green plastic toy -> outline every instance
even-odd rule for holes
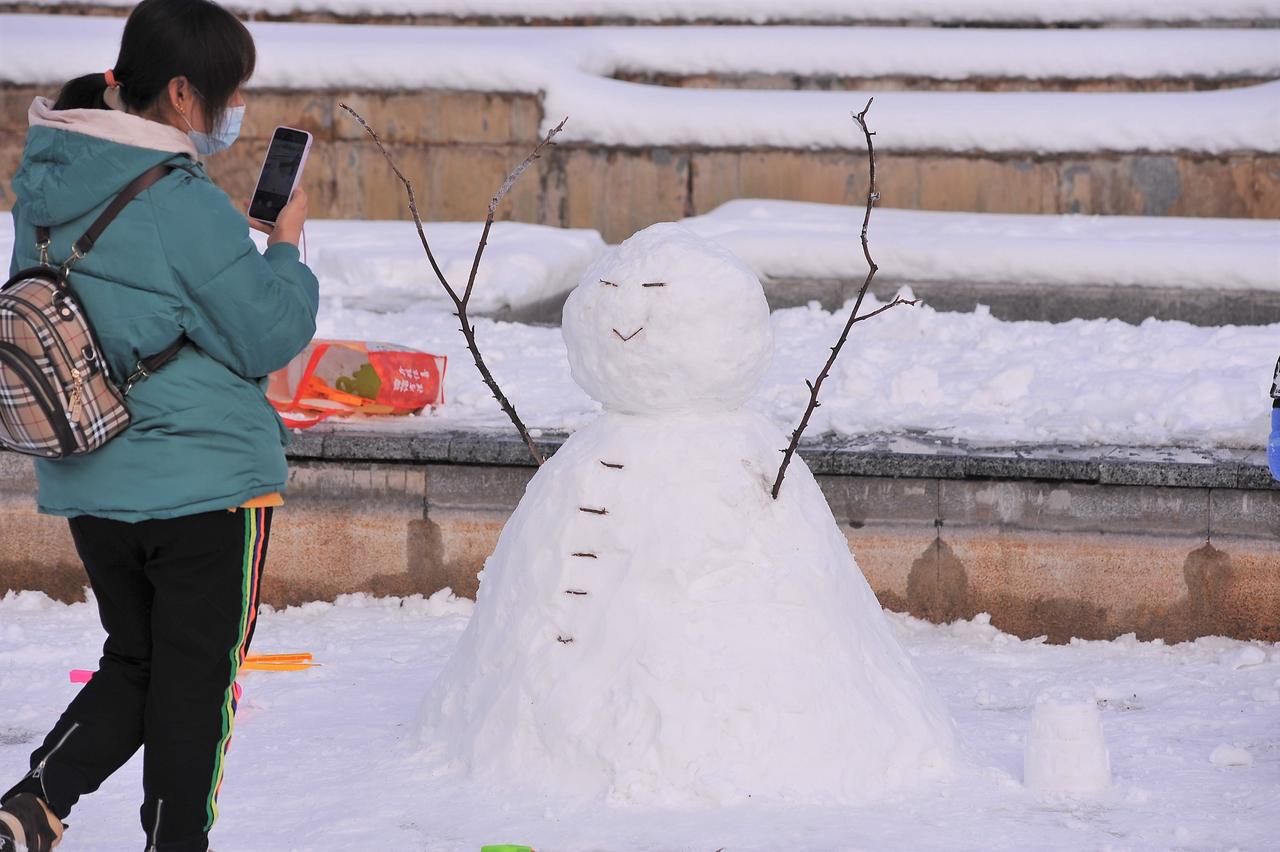
[[[532,847],[522,845],[500,844],[498,845],[487,845],[482,847],[481,852],[536,852]]]
[[[338,390],[346,393],[353,394],[371,400],[376,399],[381,386],[381,380],[370,364],[366,363],[360,366],[351,377],[341,376],[337,378],[335,383]]]

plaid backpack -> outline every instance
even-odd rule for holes
[[[131,388],[176,355],[186,341],[181,337],[159,354],[139,361],[135,372],[127,378],[122,389],[112,380],[106,360],[89,320],[68,283],[72,265],[90,251],[109,223],[136,196],[174,168],[160,164],[129,183],[72,247],[71,256],[59,266],[50,265],[48,252],[51,236],[48,228],[36,227],[41,265],[17,273],[0,288],[0,447],[50,460],[92,452],[123,431],[131,422],[125,399]]]

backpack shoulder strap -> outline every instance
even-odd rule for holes
[[[168,174],[175,167],[165,164],[160,164],[149,169],[129,183],[114,199],[76,242],[73,247],[73,257],[85,255],[90,251],[103,232],[127,204],[143,191]]]
[[[194,171],[186,165],[179,163],[164,163],[151,168],[126,185],[79,239],[74,243],[71,263],[91,250],[97,240],[122,209],[139,194],[175,169],[182,169],[194,175]],[[51,240],[51,231],[47,226],[39,225],[35,227],[38,248],[40,249],[42,262],[48,263],[48,250]]]

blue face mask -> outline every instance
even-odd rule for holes
[[[245,105],[228,108],[220,125],[212,134],[194,130],[189,121],[188,126],[192,129],[187,133],[199,154],[206,156],[217,154],[229,148],[238,138],[245,112]]]

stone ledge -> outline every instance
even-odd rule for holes
[[[820,436],[803,442],[799,452],[815,475],[877,477],[883,478],[1039,480],[1135,486],[1280,490],[1280,483],[1272,479],[1262,450],[1204,449],[1146,447],[1034,445],[986,446],[939,440],[920,435],[877,435],[860,437]],[[296,434],[287,454],[294,460],[385,461],[448,464],[533,466],[527,449],[515,432],[483,432],[365,429],[354,426],[323,426]],[[551,455],[568,437],[563,433],[545,433],[536,440]]]
[[[969,313],[984,304],[996,318],[1011,321],[1067,322],[1076,319],[1116,319],[1136,325],[1150,318],[1184,322],[1197,326],[1266,325],[1280,322],[1280,292],[1257,289],[1211,289],[1169,286],[1117,285],[1099,281],[1087,284],[1062,284],[1018,281],[996,282],[970,281],[958,278],[945,281],[919,281],[893,275],[891,270],[878,275],[870,289],[880,301],[890,301],[902,287],[910,287],[916,297],[937,311]],[[826,310],[840,310],[862,285],[864,277],[835,278],[767,276],[761,279],[771,310],[802,306],[816,300]],[[559,322],[555,306],[543,305],[541,314],[526,313],[535,320]]]
[[[1118,447],[989,447],[944,443],[917,434],[848,439],[825,435],[806,443],[804,453],[861,568],[883,605],[941,622],[989,611],[998,627],[1023,636],[1109,638],[1128,632],[1172,642],[1212,634],[1276,641],[1280,635],[1280,492],[1256,452]],[[296,436],[287,506],[273,532],[272,566],[263,579],[263,600],[279,607],[358,591],[381,595],[430,594],[447,585],[463,596],[476,594],[478,574],[535,471],[524,446],[513,432],[392,431],[326,426]],[[84,577],[64,520],[36,514],[34,465],[24,456],[0,451],[0,589],[41,589],[64,600],[81,599]],[[563,433],[540,438],[549,452],[564,442]]]

